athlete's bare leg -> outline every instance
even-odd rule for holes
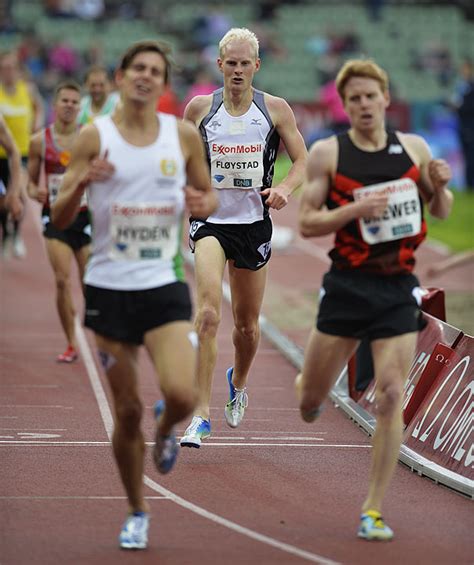
[[[73,252],[71,248],[65,243],[56,239],[45,238],[46,251],[52,268],[54,273],[56,288],[56,304],[61,324],[65,333],[68,344],[76,348],[76,342],[74,322],[75,310],[71,292],[71,284],[70,277]]]
[[[195,324],[199,341],[197,375],[197,384],[199,392],[199,400],[194,414],[208,421],[210,417],[209,410],[212,387],[213,375],[216,363],[217,353],[217,333],[221,317],[222,291],[222,282],[226,260],[224,252],[217,239],[213,237],[206,237],[196,242],[195,255],[195,276],[197,292],[196,299],[196,306],[197,310]]]
[[[115,341],[96,334],[96,341],[98,348],[105,356],[107,377],[112,393],[114,405],[114,430],[112,440],[113,451],[119,471],[128,499],[131,512],[141,511],[149,512],[149,504],[144,500],[143,485],[143,480],[145,445],[144,437],[141,428],[141,422],[143,414],[143,406],[139,395],[137,374],[138,360],[138,346]]]
[[[369,489],[367,497],[362,506],[363,511],[370,509],[381,512],[382,501],[395,469],[402,440],[403,427],[402,412],[403,392],[404,386],[415,352],[418,333],[414,332],[390,338],[372,341],[372,351],[374,363],[376,386],[376,429],[373,439],[372,459],[369,480]]]
[[[234,368],[232,378],[232,382],[237,389],[243,389],[246,385],[249,371],[257,350],[260,338],[259,317],[264,294],[267,274],[267,265],[257,271],[236,268],[231,261],[229,267],[229,275],[234,323],[232,338],[235,350],[234,355]]]

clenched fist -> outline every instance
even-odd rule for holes
[[[432,183],[435,190],[440,190],[444,189],[450,180],[452,175],[451,168],[449,164],[445,160],[441,159],[434,159],[429,162],[428,167],[428,173],[430,177]]]

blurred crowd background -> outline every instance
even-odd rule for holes
[[[388,115],[392,127],[422,134],[430,144],[435,155],[447,158],[454,170],[453,187],[463,191],[474,184],[466,178],[465,160],[474,157],[474,76],[472,62],[474,58],[474,0],[351,0],[229,0],[225,2],[185,0],[173,3],[162,0],[0,0],[0,51],[16,49],[26,74],[38,87],[48,105],[55,87],[61,79],[71,77],[83,83],[86,70],[93,65],[101,65],[113,72],[118,57],[131,42],[146,38],[157,38],[167,41],[172,47],[175,65],[171,87],[166,96],[167,110],[180,116],[187,101],[196,94],[208,93],[222,83],[216,64],[218,41],[230,27],[248,27],[259,36],[262,66],[254,81],[256,87],[285,98],[292,106],[307,144],[346,126],[345,117],[335,93],[333,80],[337,71],[346,59],[361,56],[374,58],[389,74],[391,81],[392,106]],[[460,136],[463,126],[471,142],[467,153]],[[470,101],[465,94],[470,87],[473,93]]]

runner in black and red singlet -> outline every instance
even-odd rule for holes
[[[50,220],[50,209],[57,197],[63,176],[70,159],[70,149],[79,132],[76,122],[80,104],[80,86],[74,82],[68,81],[60,84],[56,90],[54,100],[55,120],[52,124],[35,134],[30,142],[28,165],[29,182],[28,187],[29,195],[43,204],[42,213],[43,233],[49,261],[54,273],[56,285],[56,303],[59,316],[67,341],[67,349],[56,358],[58,362],[69,363],[77,360],[76,341],[74,323],[75,311],[71,291],[70,275],[72,259],[77,263],[81,284],[89,254],[90,234],[91,229],[86,199],[83,200],[79,213],[70,226],[64,230],[57,229]],[[40,181],[43,170],[45,177],[45,185]]]
[[[426,143],[420,136],[387,131],[385,124],[385,112],[390,102],[387,74],[370,60],[351,60],[339,72],[336,83],[351,125],[349,132],[319,141],[311,148],[300,211],[300,231],[305,238],[335,233],[335,245],[330,254],[333,264],[323,280],[316,328],[312,330],[306,349],[303,371],[295,380],[302,418],[310,423],[319,415],[320,408],[336,379],[362,339],[370,341],[377,385],[377,424],[374,438],[368,494],[363,504],[358,536],[368,540],[393,538],[393,532],[381,518],[382,501],[395,468],[402,437],[402,403],[404,383],[414,355],[418,332],[424,325],[419,306],[421,298],[418,280],[412,273],[415,263],[414,253],[427,234],[422,208],[426,204],[431,215],[440,218],[448,217],[452,204],[452,194],[447,187],[452,172],[444,160],[434,160]]]

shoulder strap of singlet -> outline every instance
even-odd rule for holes
[[[223,102],[223,92],[224,88],[222,87],[213,92],[213,95],[211,107],[208,113],[200,124],[204,127],[209,122],[220,106]]]
[[[265,117],[270,127],[273,127],[273,123],[265,103],[264,98],[264,92],[256,89],[254,89],[253,96],[253,101]]]

